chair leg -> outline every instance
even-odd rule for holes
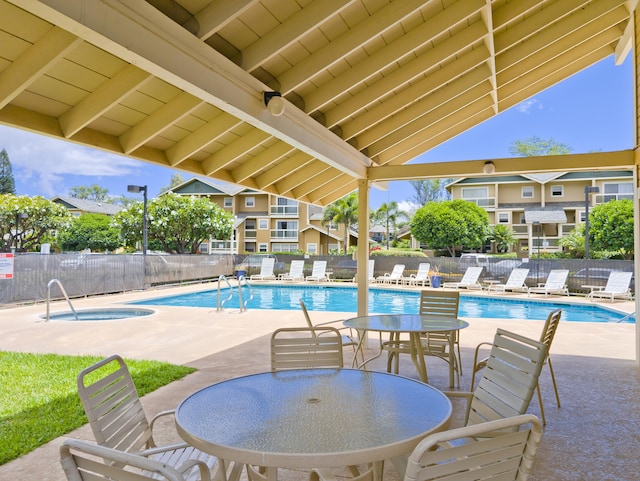
[[[543,426],[546,426],[546,420],[544,412],[543,402],[542,400],[541,391],[539,383],[536,386],[536,388],[538,396],[540,410],[542,422]]]
[[[547,359],[548,364],[551,376],[554,389],[558,408],[561,406],[559,396],[557,385],[554,372],[552,365],[550,356],[548,356]]]

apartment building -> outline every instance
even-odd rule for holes
[[[310,254],[327,255],[331,250],[342,249],[344,242],[344,226],[322,225],[322,207],[312,205],[238,186],[204,179],[192,178],[170,190],[179,195],[206,197],[234,216],[233,232],[231,240],[221,240],[211,239],[208,244],[201,245],[201,253],[291,252],[302,251]],[[350,245],[357,243],[357,234],[351,233]]]
[[[523,256],[527,256],[529,251],[537,253],[556,252],[562,250],[557,241],[581,223],[584,223],[587,209],[608,201],[620,199],[633,199],[634,185],[633,173],[629,171],[599,171],[597,172],[563,172],[522,175],[464,177],[446,186],[453,199],[463,199],[477,204],[488,212],[491,225],[502,224],[511,228],[517,240],[516,250]],[[589,187],[598,192],[585,193],[585,187]],[[486,246],[490,251],[494,246]]]

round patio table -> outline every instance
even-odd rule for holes
[[[408,333],[411,358],[417,370],[421,380],[426,383],[428,379],[423,347],[420,334],[428,332],[442,332],[449,333],[449,375],[450,387],[454,386],[455,355],[454,348],[454,333],[469,326],[466,321],[454,317],[413,314],[388,314],[386,315],[374,315],[362,316],[348,319],[343,322],[344,326],[360,331],[372,331],[389,333],[392,340],[398,340],[401,333]],[[356,353],[363,348],[362,344],[366,336],[362,335],[356,349]],[[382,354],[382,350],[377,355],[361,364],[361,368]],[[355,354],[353,360],[355,366],[356,359]]]
[[[178,406],[175,419],[178,432],[185,441],[201,450],[238,465],[250,464],[270,468],[327,468],[372,463],[408,455],[426,434],[448,428],[452,407],[448,398],[440,391],[419,381],[392,374],[354,369],[303,369],[263,373],[231,379],[209,386],[187,397]],[[267,469],[270,478],[275,479],[275,469]]]

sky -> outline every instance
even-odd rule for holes
[[[632,148],[634,144],[633,85],[632,63],[630,54],[621,66],[615,66],[613,55],[575,75],[416,158],[413,162],[443,162],[459,160],[473,160],[510,157],[509,147],[515,141],[535,137],[555,140],[569,146],[572,153],[585,153],[593,151],[612,151]],[[127,184],[148,185],[149,196],[153,197],[170,184],[171,176],[178,171],[106,152],[0,125],[0,148],[7,151],[12,167],[18,195],[40,195],[46,198],[67,195],[72,187],[96,185],[108,189],[110,196],[137,196],[127,193]],[[375,209],[385,202],[396,201],[402,210],[408,210],[415,192],[408,182],[390,182],[387,192],[371,188],[370,205]],[[181,172],[186,181],[193,175]]]

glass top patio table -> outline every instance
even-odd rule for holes
[[[460,319],[446,316],[441,317],[432,315],[408,314],[381,314],[356,317],[344,321],[342,325],[361,331],[374,331],[391,333],[391,339],[398,340],[401,333],[408,333],[410,337],[409,341],[411,358],[417,370],[421,380],[426,383],[428,379],[423,347],[420,337],[420,333],[433,332],[447,332],[454,333],[469,326],[468,322]],[[449,335],[449,375],[450,387],[454,387],[454,337]],[[382,350],[377,355],[361,364],[360,367],[364,367],[369,362],[377,358],[382,354]],[[360,336],[360,341],[356,349],[356,353],[361,349],[364,336]],[[354,354],[353,363],[357,362]]]
[[[207,387],[187,397],[178,406],[175,419],[178,432],[183,439],[197,448],[227,461],[269,467],[298,468],[324,468],[377,462],[409,454],[422,438],[430,433],[448,428],[452,410],[451,402],[442,392],[421,382],[392,374],[352,369],[305,369],[262,373],[231,379]]]

